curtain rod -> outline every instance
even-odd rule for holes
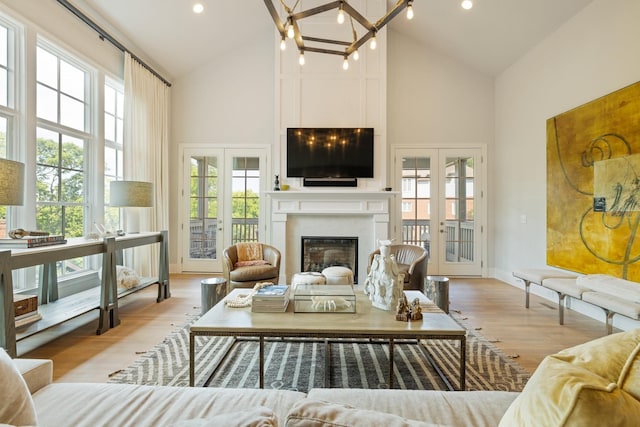
[[[81,11],[67,0],[57,0],[59,3],[99,34],[101,39],[109,41],[110,43],[123,52],[129,53],[132,57],[134,59],[166,85],[171,88],[172,84],[164,78],[150,66],[123,45]]]

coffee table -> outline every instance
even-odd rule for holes
[[[394,339],[413,339],[422,340],[443,339],[460,341],[459,348],[459,369],[460,390],[465,390],[466,362],[466,330],[441,310],[419,291],[404,291],[409,301],[418,298],[423,308],[423,320],[404,322],[395,320],[395,311],[384,311],[372,306],[368,297],[359,290],[355,290],[356,300],[356,313],[293,313],[293,302],[290,303],[286,312],[274,313],[253,313],[250,307],[242,308],[229,308],[224,304],[224,300],[248,293],[248,289],[235,289],[194,323],[190,326],[190,386],[194,386],[195,378],[195,336],[218,336],[253,337],[259,339],[259,387],[264,388],[264,338],[319,338],[325,340],[327,347],[325,355],[326,372],[329,372],[330,339],[360,339],[389,341],[389,388],[393,387],[393,365]],[[447,385],[452,388],[449,382],[430,357],[430,362]]]

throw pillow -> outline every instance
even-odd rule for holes
[[[236,243],[238,261],[249,261],[262,260],[263,258],[262,243]]]
[[[404,418],[396,415],[370,410],[355,408],[350,406],[310,399],[305,399],[296,402],[287,415],[285,427],[349,427],[357,425],[372,427],[436,427],[439,425]]]
[[[220,426],[231,427],[277,427],[278,424],[277,417],[271,409],[262,406],[258,406],[241,412],[233,412],[216,415],[211,417],[186,420],[177,423],[172,427],[216,427]]]
[[[639,381],[633,379],[640,371],[637,360],[640,343],[640,329],[607,336],[587,343],[564,350],[554,355],[547,356],[538,367],[521,393],[507,410],[500,423],[500,427],[515,426],[588,426],[592,425],[623,426],[635,426],[640,418],[640,401],[633,395],[634,386],[636,394]]]
[[[25,381],[18,369],[4,349],[0,348],[0,389],[0,423],[23,426],[24,425],[36,425],[37,423],[35,408],[32,398]]]

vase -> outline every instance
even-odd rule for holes
[[[389,311],[394,310],[403,291],[403,275],[399,273],[398,267],[394,256],[390,254],[390,246],[383,243],[380,247],[380,254],[375,254],[368,274],[364,286],[364,291],[368,296],[373,306],[377,308]]]

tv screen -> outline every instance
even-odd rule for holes
[[[287,128],[287,177],[315,178],[373,178],[374,160],[374,135],[373,128]]]

